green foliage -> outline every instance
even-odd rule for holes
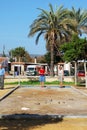
[[[16,57],[20,57],[24,56],[25,52],[25,48],[23,47],[18,47],[16,48],[12,50],[11,49],[12,56]]]
[[[82,35],[82,32],[85,32],[86,31],[87,34],[86,22],[87,23],[87,10],[82,10],[81,8],[79,8],[76,10],[74,7],[72,7],[72,10],[70,10],[69,14],[70,14],[70,17],[72,21],[74,23],[73,25],[74,25],[75,30],[77,30],[75,32],[77,32],[77,34]],[[86,30],[85,29],[86,28]],[[83,31],[82,31],[83,30]]]
[[[61,61],[62,61],[62,59],[60,55],[57,55],[57,51],[54,51],[54,62],[55,64]],[[49,51],[44,55],[46,62],[47,60],[46,64],[47,62],[50,67],[50,65],[51,55]]]
[[[25,61],[23,62],[30,61],[32,60],[29,54],[25,49],[24,47],[17,47],[17,48],[10,50],[9,54],[11,58],[10,59],[11,62],[15,60],[13,60],[15,56],[17,60],[18,62],[20,57],[20,61]]]
[[[50,65],[51,55],[50,57],[50,52],[47,52],[44,56],[48,64],[49,65]]]
[[[32,80],[34,81],[31,80],[29,81],[24,81],[22,82],[21,80],[20,84],[23,85],[40,85],[40,82],[37,80]],[[61,83],[58,81],[54,81],[50,82],[45,82],[45,85],[59,85]],[[5,85],[18,85],[20,83],[18,82],[11,82],[13,83],[8,82],[10,83],[5,83]],[[64,85],[74,85],[74,82],[63,82]]]
[[[77,36],[78,35],[73,35],[71,42],[67,43],[65,43],[62,45],[61,45],[60,49],[63,53],[63,60],[67,61],[67,62],[80,60],[85,59],[86,59],[87,49],[87,40],[86,39],[82,39]]]

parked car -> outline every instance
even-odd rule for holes
[[[85,77],[85,71],[84,70],[80,70],[77,72],[77,76],[80,77]]]

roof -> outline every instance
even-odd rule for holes
[[[26,63],[22,62],[12,62],[11,65],[24,65]]]
[[[1,63],[9,58],[5,57],[0,57],[0,63]]]

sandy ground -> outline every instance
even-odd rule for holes
[[[18,89],[13,93],[5,99],[4,100],[0,102],[0,110],[1,114],[18,114],[22,113],[29,114],[35,114],[46,115],[46,114],[50,115],[54,114],[55,115],[86,115],[87,113],[87,96],[72,88],[61,88],[52,86],[50,87],[43,88],[37,87],[22,87]]]
[[[34,87],[21,87],[19,88],[6,98],[0,102],[0,118],[2,115],[3,120],[0,120],[0,130],[68,130],[87,130],[87,118],[84,117],[87,115],[87,90],[85,89],[79,89],[81,90],[65,87],[67,88],[51,87],[47,86],[46,88]],[[49,117],[49,115],[61,115],[61,118],[40,118],[42,116],[40,115],[47,115],[47,117]],[[21,119],[22,115],[28,115],[29,117],[30,118],[25,119]],[[72,116],[79,117],[81,118],[71,118]],[[65,119],[65,115],[69,116],[70,118],[66,118]],[[8,119],[8,114],[11,118]],[[13,117],[17,118],[14,121]],[[34,117],[38,116],[39,118],[34,118]]]

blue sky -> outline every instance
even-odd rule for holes
[[[36,19],[40,12],[37,8],[41,8],[47,10],[49,10],[49,4],[50,2],[55,10],[56,5],[57,6],[63,5],[66,8],[71,8],[73,5],[77,10],[78,8],[85,9],[87,8],[87,0],[71,0],[73,1],[67,0],[32,0],[0,0],[0,53],[4,52],[3,51],[3,46],[5,46],[5,51],[7,54],[10,50],[20,46],[25,48],[29,53],[30,54],[42,54],[42,55],[46,53],[46,44],[43,38],[40,38],[38,45],[35,44],[35,36],[32,38],[28,38],[29,29],[30,29],[29,27],[32,23],[34,19]]]

